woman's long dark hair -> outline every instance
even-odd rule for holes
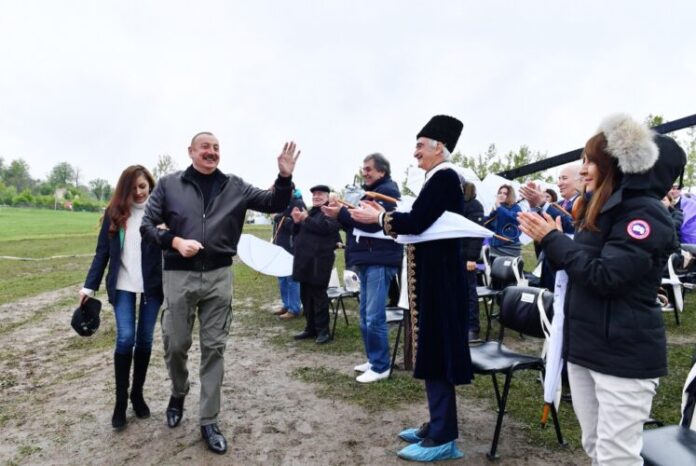
[[[113,237],[120,228],[125,228],[126,224],[131,212],[132,189],[136,181],[140,176],[144,176],[150,185],[150,193],[154,189],[155,181],[148,169],[141,165],[131,165],[124,170],[120,176],[113,194],[106,208],[104,216],[109,218],[110,222],[109,231],[109,237]]]
[[[499,187],[498,192],[499,193],[501,189],[506,188],[508,191],[505,202],[503,203],[508,207],[512,207],[516,202],[516,194],[514,189],[512,185],[506,184],[504,184]]]
[[[618,186],[621,178],[621,173],[616,159],[606,152],[607,140],[603,133],[598,133],[587,141],[583,154],[583,161],[593,162],[597,167],[599,175],[596,181],[597,187],[588,200],[586,194],[586,187],[583,188],[583,195],[578,198],[577,206],[574,210],[575,223],[578,230],[586,229],[592,231],[599,231],[597,222],[601,209]]]

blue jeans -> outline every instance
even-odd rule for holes
[[[283,303],[283,307],[293,314],[299,315],[301,311],[300,288],[300,283],[293,280],[292,276],[285,277],[278,277],[281,298]]]
[[[378,265],[357,266],[360,283],[360,328],[367,357],[373,371],[380,373],[387,371],[390,366],[389,346],[385,307],[388,292],[391,281],[397,271],[397,267],[393,267]]]
[[[138,320],[136,329],[136,293],[116,289],[114,308],[116,323],[116,353],[123,354],[131,354],[134,346],[138,350],[145,352],[151,351],[154,330],[159,309],[162,303],[160,299],[146,296],[141,294]]]

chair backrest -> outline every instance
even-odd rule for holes
[[[696,406],[696,362],[692,367],[688,375],[684,386],[682,400],[682,418],[680,424],[681,426],[689,428],[696,431],[696,418],[695,414]]]
[[[679,267],[683,259],[680,253],[672,253],[669,258],[667,263],[668,273],[669,278],[674,281],[680,279],[676,271]]]
[[[354,271],[348,270],[344,270],[343,276],[344,286],[346,291],[353,292],[358,292],[360,289],[360,283],[358,275]]]
[[[514,286],[510,286],[501,291],[500,312],[501,333],[500,340],[502,341],[503,328],[507,328],[524,334],[540,338],[548,337],[550,330],[550,323],[553,318],[553,294],[547,290],[542,288]]]
[[[526,284],[524,281],[524,267],[522,257],[502,256],[497,256],[494,260],[491,266],[490,287],[495,290],[502,290],[507,287],[513,285],[517,286]]]
[[[481,251],[481,260],[484,266],[483,276],[484,278],[484,286],[491,286],[491,262],[490,245],[483,245]]]
[[[328,286],[330,288],[338,288],[341,286],[339,280],[337,270],[336,268],[333,268],[331,272],[330,278]]]

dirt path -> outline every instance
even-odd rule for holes
[[[5,464],[129,464],[349,465],[360,464],[378,465],[405,464],[394,453],[404,445],[395,436],[402,427],[419,424],[427,415],[425,401],[393,411],[387,410],[374,414],[345,402],[315,397],[313,387],[290,376],[292,370],[299,367],[325,366],[350,373],[360,355],[331,356],[319,353],[298,352],[291,345],[285,350],[266,342],[268,328],[256,334],[237,320],[233,325],[226,354],[226,368],[220,424],[231,446],[227,454],[219,457],[207,451],[200,439],[198,424],[198,346],[195,340],[189,367],[193,384],[187,400],[185,418],[177,429],[169,429],[163,420],[168,394],[168,383],[158,326],[146,391],[153,417],[143,420],[136,419],[129,408],[129,427],[119,434],[112,431],[110,421],[113,400],[112,337],[106,332],[100,340],[91,341],[76,336],[69,327],[70,308],[74,305],[75,289],[69,288],[0,306],[0,463]],[[459,444],[468,457],[452,464],[491,464],[484,458],[492,436],[494,413],[476,400],[458,399],[461,436]],[[506,419],[499,451],[502,456],[501,465],[586,464],[583,455],[544,451],[528,444],[523,432],[511,420]],[[103,330],[114,326],[109,306],[103,310]],[[241,302],[234,307],[237,313],[249,312]]]

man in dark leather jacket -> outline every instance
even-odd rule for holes
[[[152,194],[140,229],[144,239],[157,242],[163,250],[164,262],[163,284],[164,296],[162,327],[165,358],[172,384],[171,396],[167,410],[167,423],[172,428],[178,426],[183,414],[184,398],[189,390],[187,362],[196,310],[200,321],[201,366],[200,423],[202,436],[210,450],[223,455],[227,449],[227,442],[217,426],[226,342],[231,320],[232,276],[231,266],[243,225],[247,209],[270,213],[281,211],[288,205],[292,191],[291,177],[299,153],[294,143],[286,143],[278,159],[279,174],[272,189],[267,191],[251,186],[235,175],[226,175],[217,169],[220,158],[219,142],[212,133],[204,132],[195,135],[188,150],[192,163],[187,169],[161,178]],[[158,228],[165,223],[167,228]]]

